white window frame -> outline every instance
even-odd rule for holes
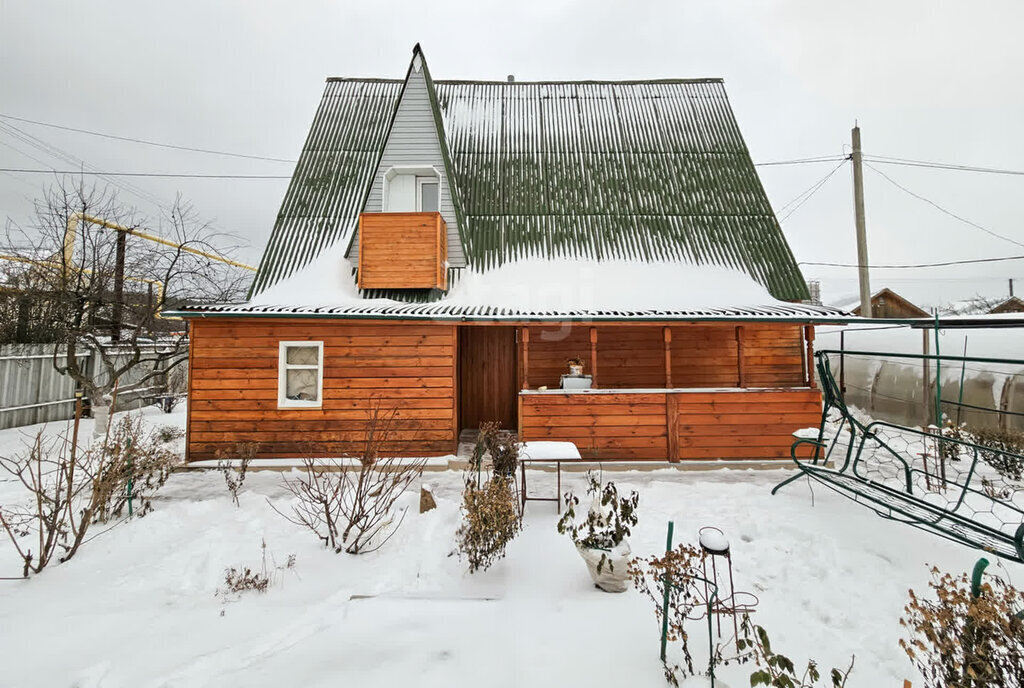
[[[427,212],[423,210],[422,195],[422,186],[425,184],[437,184],[438,204],[438,210],[433,212],[440,212],[440,194],[441,186],[439,177],[418,175],[416,178],[416,207],[418,212]]]
[[[321,408],[323,403],[323,384],[324,362],[323,341],[279,341],[278,392],[278,408]],[[288,399],[286,395],[287,371],[305,369],[310,370],[315,368],[317,372],[317,397],[316,401],[293,399]],[[287,350],[292,347],[312,347],[313,345],[318,349],[318,362],[316,366],[305,364],[287,364]]]
[[[382,182],[381,212],[394,212],[387,208],[391,181],[397,175],[408,175],[417,177],[415,184],[416,188],[415,208],[422,208],[419,187],[420,181],[419,177],[429,178],[434,176],[438,185],[438,203],[440,211],[441,201],[444,191],[444,176],[437,167],[429,166],[391,166],[384,170]]]

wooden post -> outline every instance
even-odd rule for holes
[[[522,389],[529,389],[528,362],[529,327],[523,327],[521,330],[521,342],[522,364]]]
[[[598,372],[597,359],[597,347],[598,335],[596,327],[591,327],[590,330],[591,354],[591,365],[592,387],[597,389],[598,385],[597,370]]]
[[[453,386],[453,430],[454,438],[453,455],[458,453],[459,440],[461,420],[460,413],[461,356],[460,349],[460,335],[459,326],[452,326],[453,344],[452,378]]]
[[[664,344],[665,368],[665,387],[669,389],[673,388],[672,377],[671,352],[671,340],[672,342],[671,328],[666,326],[663,330]]]
[[[805,367],[805,379],[808,387],[815,388],[816,384],[814,374],[814,366],[813,361],[814,354],[813,343],[815,338],[815,334],[813,326],[808,325],[803,327],[806,348]]]
[[[116,239],[114,280],[113,289],[114,293],[111,320],[111,339],[115,342],[120,341],[123,317],[122,313],[124,297],[123,291],[126,253],[126,232],[118,231]]]
[[[927,329],[921,328],[923,353],[925,357],[923,360],[923,386],[922,401],[924,413],[923,414],[923,427],[931,426],[931,413],[932,405],[930,402],[930,359],[926,357],[930,354],[929,334]]]
[[[741,388],[746,386],[744,364],[743,333],[744,329],[743,326],[736,326],[735,333],[737,348],[737,371],[738,381],[737,386]]]
[[[679,437],[679,413],[678,409],[679,403],[679,394],[669,393],[666,396],[666,412],[669,461],[673,463],[679,462],[681,458],[680,454]]]

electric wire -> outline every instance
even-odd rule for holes
[[[847,159],[843,158],[838,165],[822,178],[813,184],[803,192],[780,208],[777,212],[779,215],[788,209],[790,210],[784,216],[779,218],[780,224],[786,220],[804,205],[823,185],[841,168],[847,163]]]
[[[997,233],[981,225],[956,214],[946,209],[933,201],[918,194],[912,191],[893,179],[889,176],[869,163],[865,163],[866,166],[895,186],[906,193],[932,206],[947,215],[957,220],[982,231],[992,236],[1003,240],[1018,246],[1024,248],[1024,244],[1015,240]]]
[[[1018,260],[1024,260],[1024,254],[1015,256],[959,260],[929,263],[909,264],[894,264],[884,265],[872,264],[865,266],[871,269],[916,269],[921,268],[944,267],[956,265],[988,263]],[[860,264],[852,263],[820,262],[816,261],[799,261],[799,265],[852,268],[860,268]]]
[[[813,164],[837,161],[847,159],[848,156],[834,155],[822,156],[810,158],[796,159],[754,163],[755,167],[779,166],[801,164]]]
[[[22,173],[37,174],[35,173],[48,174],[91,175],[109,177],[175,178],[218,179],[292,179],[291,175],[223,174],[179,173],[144,172],[113,172],[94,170],[68,170],[46,169],[12,168],[0,168],[0,172]]]
[[[17,121],[50,128],[117,140],[170,149],[256,160],[260,160],[295,164],[296,160],[216,150],[172,144],[131,137],[123,136],[33,120],[0,113],[0,118]]]
[[[902,158],[865,154],[863,159],[880,164],[905,166],[944,170],[961,171],[1018,176],[1024,176],[1024,170],[1017,170],[998,168],[964,165],[953,163],[932,162]]]

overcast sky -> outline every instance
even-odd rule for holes
[[[521,0],[514,2],[276,2],[184,0],[173,2],[0,0],[0,114],[179,145],[290,159],[297,158],[328,76],[403,77],[415,42],[421,42],[435,79],[633,79],[671,77],[722,77],[752,156],[757,163],[845,153],[855,118],[860,123],[867,154],[1024,171],[1024,4],[1019,0],[968,2],[899,0],[840,2],[709,1]],[[291,164],[168,150],[0,119],[0,168],[70,168],[76,158],[104,171],[290,175]],[[1022,255],[1024,247],[986,234],[916,199],[868,168],[865,172],[870,262],[899,264]],[[121,199],[152,217],[180,191],[215,226],[244,237],[243,259],[258,262],[286,187],[286,180],[132,179],[122,179]],[[875,165],[904,187],[995,233],[1024,244],[1024,177]],[[856,262],[850,165],[843,167],[782,225],[799,261]],[[874,271],[872,287],[889,286],[925,304],[1007,291],[1007,277],[1019,278],[1018,294],[1024,294],[1024,260],[949,268]],[[758,168],[774,207],[780,209],[828,173],[834,163]],[[52,176],[0,172],[0,216],[23,225],[31,221],[32,201]],[[824,278],[826,302],[856,292],[855,270],[804,266],[806,278]],[[25,133],[43,142],[45,151],[21,140]]]

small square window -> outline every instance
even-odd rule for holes
[[[304,342],[279,342],[279,394],[278,405],[283,408],[322,407],[323,369],[323,342]]]

